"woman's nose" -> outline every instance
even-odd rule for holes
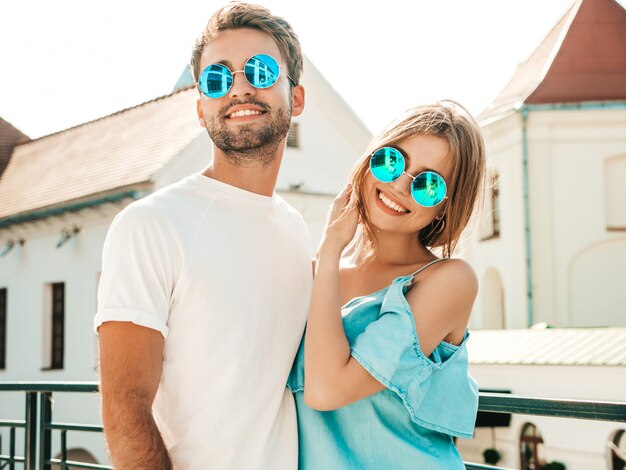
[[[398,194],[405,195],[410,195],[410,187],[412,183],[412,179],[405,173],[404,173],[395,180],[389,183],[392,187],[393,191]]]

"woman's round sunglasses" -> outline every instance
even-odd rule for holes
[[[232,71],[226,66],[220,63],[215,63],[207,66],[202,72],[199,77],[198,83],[201,90],[205,95],[211,98],[220,98],[226,95],[232,87],[234,74],[239,73],[243,73],[249,83],[256,88],[263,89],[271,87],[278,79],[282,68],[272,56],[265,54],[257,54],[248,59],[245,63],[243,70]],[[285,74],[294,86],[296,84],[286,72]]]
[[[431,171],[425,171],[413,176],[405,172],[405,159],[402,153],[398,149],[391,147],[382,147],[374,152],[371,156],[369,165],[372,175],[378,180],[385,183],[389,183],[396,180],[404,173],[412,179],[411,188],[411,193],[414,200],[420,205],[424,207],[433,207],[438,205],[446,198],[447,188],[445,181],[442,176],[435,172]]]

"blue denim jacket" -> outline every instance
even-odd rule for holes
[[[319,412],[308,407],[303,401],[304,375],[304,350],[302,342],[288,381],[288,386],[294,394],[298,415],[299,437],[299,466],[300,470],[385,469],[453,470],[465,468],[451,437],[472,438],[478,403],[478,391],[476,383],[468,373],[468,358],[466,344],[469,337],[468,331],[459,347],[442,341],[428,358],[421,352],[412,313],[405,297],[406,290],[412,281],[413,275],[398,277],[385,289],[350,301],[342,309],[344,327],[353,357],[387,389],[334,411]]]

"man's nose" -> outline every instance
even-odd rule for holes
[[[246,78],[243,71],[234,71],[233,74],[233,82],[231,88],[228,95],[232,98],[244,96],[255,95],[257,89],[251,85]]]

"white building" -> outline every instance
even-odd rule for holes
[[[474,333],[469,345],[471,371],[482,389],[499,389],[526,396],[626,401],[626,328],[626,280],[626,11],[614,0],[579,0],[568,10],[480,118],[488,148],[488,184],[483,215],[472,242],[466,247],[467,257],[479,274],[480,288],[471,322]],[[474,440],[459,443],[467,459],[480,462],[483,449],[495,446],[505,456],[499,464],[515,468],[533,468],[531,461],[561,461],[570,470],[623,469],[615,451],[607,451],[610,442],[622,447],[622,459],[626,452],[625,424],[582,421],[514,415],[510,427],[496,428],[494,440],[489,429],[478,429]],[[542,323],[557,328],[540,331],[521,329]],[[530,448],[528,441],[541,438],[544,444]],[[522,449],[526,447],[532,455],[522,460]],[[517,329],[512,331],[479,331]]]
[[[482,275],[481,287],[472,326],[476,328],[522,328],[542,322],[555,326],[626,326],[626,216],[626,32],[626,12],[617,2],[610,0],[578,0],[520,68],[498,97],[480,116],[488,148],[489,184],[493,185],[492,197],[486,197],[483,222],[467,258]]]
[[[199,126],[195,112],[198,92],[193,88],[185,88],[173,93],[85,124],[31,141],[5,121],[0,120],[0,381],[96,381],[96,338],[92,328],[103,243],[111,219],[127,204],[185,176],[203,169],[211,159],[210,140],[205,130]],[[307,91],[307,102],[304,114],[293,121],[276,190],[305,217],[314,245],[319,240],[329,204],[346,182],[352,166],[371,138],[369,131],[307,59],[301,81]],[[89,423],[99,423],[97,396],[57,394],[55,420]],[[69,434],[69,444],[77,460],[82,449],[88,448],[99,462],[106,461],[101,437],[78,432]],[[4,393],[0,402],[0,418],[23,419],[24,395]],[[58,453],[58,433],[54,433],[53,453]],[[7,430],[0,430],[4,443],[8,443]]]

